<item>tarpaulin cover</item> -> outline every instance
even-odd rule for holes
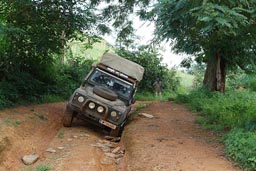
[[[123,73],[131,77],[137,79],[135,80],[141,81],[143,77],[144,72],[144,68],[140,65],[134,62],[130,61],[115,54],[111,53],[105,53],[102,57],[100,61],[100,63],[110,67]]]

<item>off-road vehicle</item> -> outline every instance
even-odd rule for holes
[[[138,85],[138,83],[142,80],[144,72],[144,68],[138,64],[121,57],[115,54],[109,53],[105,53],[98,64],[92,66],[92,69],[86,77],[80,87],[76,89],[69,99],[65,112],[63,120],[63,125],[67,127],[71,126],[74,117],[84,120],[89,121],[109,131],[111,136],[120,136],[123,130],[125,124],[128,118],[129,113],[131,110],[131,106],[135,101],[135,95]]]

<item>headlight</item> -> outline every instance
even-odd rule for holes
[[[94,109],[96,105],[94,104],[96,103],[90,102],[88,106],[90,109]]]
[[[104,109],[102,106],[99,106],[97,109],[98,112],[101,113],[105,110]]]
[[[83,96],[79,96],[78,98],[78,102],[83,103],[85,99],[84,98]]]
[[[111,114],[111,117],[116,117],[117,116],[117,112],[115,111],[113,111],[109,114]]]

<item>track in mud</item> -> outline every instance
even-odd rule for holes
[[[137,115],[131,116],[131,121],[125,128],[121,141],[117,144],[113,143],[113,148],[118,147],[125,151],[124,157],[119,160],[113,159],[113,156],[107,156],[105,151],[94,145],[100,142],[107,143],[104,139],[105,134],[101,130],[83,122],[76,121],[72,128],[64,128],[61,124],[61,118],[65,107],[65,103],[56,103],[25,107],[21,107],[8,110],[0,111],[0,130],[2,134],[0,136],[0,171],[12,171],[22,170],[40,165],[48,165],[55,171],[125,171],[214,171],[218,170],[225,171],[235,171],[240,169],[234,167],[232,163],[225,158],[222,145],[218,143],[216,138],[213,134],[202,129],[195,122],[195,115],[188,111],[184,106],[175,104],[171,102],[153,102],[140,112],[151,114],[154,118],[147,118]],[[31,153],[38,153],[41,157],[36,163],[31,166],[26,166],[20,161],[20,156]],[[50,147],[56,150],[53,154],[45,151]],[[15,125],[16,122],[20,124]]]

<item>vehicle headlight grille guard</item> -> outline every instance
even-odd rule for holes
[[[86,99],[87,98],[83,95],[77,92],[76,92],[73,97],[72,100],[72,104],[76,106],[80,107],[85,103]]]
[[[118,122],[122,117],[122,113],[119,111],[112,109],[110,109],[108,113],[108,117],[107,117],[109,121],[116,122]]]
[[[84,109],[87,109],[91,111],[96,112],[102,115],[107,112],[108,112],[108,108],[107,107],[92,100],[87,100],[84,106]]]

